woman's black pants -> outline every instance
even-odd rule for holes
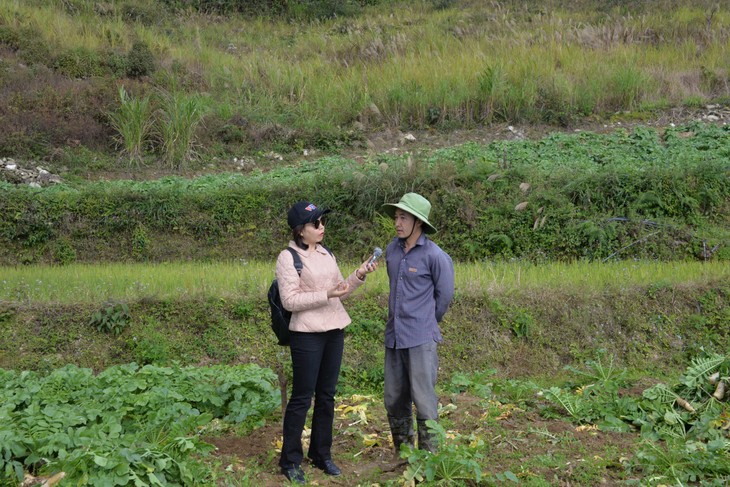
[[[291,332],[291,340],[290,344],[293,370],[292,391],[285,413],[283,425],[283,445],[279,465],[284,468],[302,464],[303,452],[301,437],[313,395],[315,397],[308,457],[317,463],[331,458],[332,435],[334,416],[334,398],[340,370],[344,345],[344,331],[340,329],[326,332],[314,333]]]

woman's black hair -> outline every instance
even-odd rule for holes
[[[304,250],[308,250],[308,245],[304,243],[301,234],[305,226],[305,224],[301,225],[298,225],[292,229],[292,239],[296,244],[300,248]]]

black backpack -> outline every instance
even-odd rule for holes
[[[268,299],[271,311],[271,327],[275,334],[278,340],[278,344],[282,346],[289,346],[290,340],[289,325],[292,313],[284,308],[282,304],[279,292],[278,281],[274,278],[268,291]],[[290,247],[286,247],[292,255],[297,273],[301,276],[302,267],[303,267],[301,260],[297,252]]]

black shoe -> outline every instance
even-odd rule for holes
[[[300,484],[305,484],[305,477],[304,472],[299,465],[294,465],[290,467],[282,467],[281,472],[290,482]]]
[[[323,470],[325,474],[333,476],[337,476],[341,475],[341,469],[330,459],[319,461],[313,461],[313,465],[317,468]]]

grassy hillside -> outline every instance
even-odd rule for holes
[[[704,0],[692,3],[669,1],[637,2],[477,2],[466,0],[311,2],[246,2],[94,0],[39,1],[27,0],[0,4],[0,119],[5,127],[0,136],[0,156],[42,159],[54,168],[86,175],[146,164],[164,171],[216,166],[230,159],[269,151],[335,150],[363,143],[371,133],[387,128],[448,130],[500,122],[544,123],[568,127],[586,120],[643,119],[658,111],[728,101],[730,94],[728,49],[730,12],[723,4]]]
[[[380,215],[381,204],[398,199],[405,191],[419,191],[433,202],[433,222],[441,231],[433,237],[458,261],[478,261],[517,258],[536,262],[584,258],[605,260],[629,258],[727,260],[730,216],[730,130],[726,127],[696,123],[660,131],[644,128],[610,134],[554,134],[535,141],[502,141],[484,145],[474,143],[416,154],[383,154],[362,162],[344,157],[325,157],[300,165],[244,175],[226,174],[189,179],[171,178],[145,182],[123,181],[57,185],[41,189],[0,183],[0,263],[45,263],[257,259],[273,259],[289,238],[284,216],[288,206],[305,197],[334,210],[326,241],[341,259],[362,259],[375,246],[383,246],[393,237],[392,222]]]

